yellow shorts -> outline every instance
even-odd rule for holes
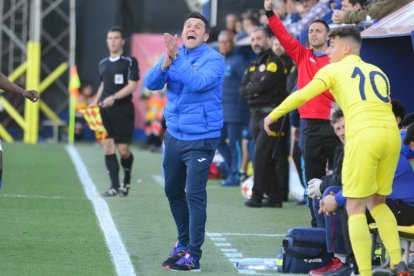
[[[393,180],[400,154],[401,144],[400,132],[396,129],[380,128],[368,128],[359,132],[346,141],[345,146],[344,158],[342,172],[343,196],[351,198],[363,198],[368,197],[374,194],[389,195],[392,191],[392,186]]]

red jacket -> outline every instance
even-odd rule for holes
[[[294,60],[298,67],[298,79],[297,88],[300,89],[310,82],[319,69],[323,67],[329,63],[329,59],[327,55],[315,54],[312,49],[304,47],[301,43],[288,33],[280,19],[271,11],[267,11],[266,13],[268,17],[270,27],[278,39],[288,55]],[[305,119],[324,119],[329,120],[331,107],[334,98],[328,90],[304,104],[299,108],[300,118]]]

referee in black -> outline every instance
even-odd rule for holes
[[[107,131],[108,135],[103,142],[103,148],[105,156],[105,162],[111,181],[111,187],[102,195],[107,196],[114,196],[118,194],[123,196],[127,196],[131,185],[131,172],[133,161],[133,157],[129,146],[132,140],[134,125],[134,107],[131,101],[133,92],[139,79],[139,70],[137,60],[133,57],[123,55],[123,47],[125,43],[125,31],[120,27],[111,27],[107,34],[107,44],[109,51],[109,57],[104,58],[99,64],[99,71],[101,82],[97,94],[97,101],[99,101],[101,115],[104,127]],[[120,162],[124,170],[124,179],[121,187],[119,179],[119,165],[116,153],[117,150],[121,158]]]

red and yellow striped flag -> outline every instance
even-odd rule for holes
[[[81,110],[80,111],[84,116],[84,118],[86,122],[91,130],[95,131],[95,135],[98,141],[102,141],[107,137],[107,133],[106,130],[103,125],[100,113],[100,108],[98,105],[94,105]]]

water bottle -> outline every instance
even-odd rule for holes
[[[276,261],[276,259],[268,258],[245,258],[236,263],[236,268],[242,270],[277,270]]]

